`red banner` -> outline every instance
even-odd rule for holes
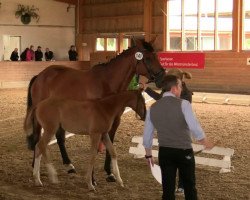
[[[181,68],[200,69],[204,69],[205,65],[205,54],[203,53],[175,53],[165,52],[162,52],[158,53],[159,60],[163,68]]]

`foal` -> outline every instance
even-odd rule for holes
[[[35,180],[35,185],[42,186],[42,183],[40,179],[40,161],[43,154],[50,178],[53,183],[58,182],[56,171],[49,160],[49,156],[47,150],[47,145],[55,134],[59,127],[63,128],[63,129],[76,134],[89,135],[91,143],[91,153],[89,166],[87,172],[86,179],[89,190],[95,190],[95,189],[92,183],[92,174],[96,157],[98,150],[98,146],[101,140],[105,145],[111,156],[112,160],[113,172],[117,178],[118,183],[123,187],[123,182],[120,176],[117,160],[116,152],[110,139],[108,133],[112,126],[114,120],[116,116],[124,111],[125,107],[131,107],[140,117],[143,121],[145,118],[146,110],[145,101],[141,93],[141,90],[136,90],[132,91],[127,91],[98,100],[86,101],[79,101],[53,98],[51,97],[42,101],[33,109],[29,117],[33,117],[31,115],[35,115],[39,124],[43,127],[44,131],[43,135],[40,138],[35,148],[35,162],[33,171],[33,175]],[[23,127],[28,134],[33,127],[31,123],[28,123]]]

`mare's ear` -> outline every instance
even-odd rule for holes
[[[137,39],[133,38],[135,45],[140,49],[144,49],[142,40]]]
[[[155,35],[149,42],[152,46],[155,41],[157,37],[157,35]]]

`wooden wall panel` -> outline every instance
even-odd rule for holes
[[[112,33],[133,32],[138,32],[143,31],[143,11],[144,13],[143,6],[144,0],[126,1],[113,1],[115,0],[107,2],[105,1],[88,1],[81,6],[80,14],[82,23],[80,29],[82,33]]]
[[[73,68],[83,70],[89,70],[90,68],[90,62],[78,61],[61,61],[47,62],[43,61],[45,62],[0,62],[0,89],[3,88],[28,87],[27,86],[31,78],[39,73],[44,69],[51,65],[62,65]]]
[[[218,92],[250,94],[250,65],[247,65],[247,58],[250,58],[250,53],[244,52],[223,52],[219,53],[219,52],[213,53],[206,53],[205,56],[205,69],[203,70],[198,69],[186,70],[192,73],[193,77],[192,79],[187,81],[190,86],[192,90],[196,91],[211,92]]]
[[[142,32],[143,27],[142,25],[143,21],[143,17],[139,15],[137,16],[128,16],[116,18],[109,18],[111,19],[105,18],[97,18],[89,20],[90,19],[85,20],[84,23],[85,24],[84,29],[84,33],[114,33],[133,32]],[[130,22],[133,21],[133,23]]]

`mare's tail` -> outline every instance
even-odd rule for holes
[[[35,108],[34,110],[32,102],[31,89],[32,85],[37,77],[37,75],[31,79],[31,80],[28,87],[27,104],[27,108],[26,115],[24,123],[24,131],[26,132],[27,136],[28,149],[33,150],[35,149],[35,146],[37,142],[37,138],[38,138],[35,133],[34,130],[35,129],[34,124],[35,123],[34,114]]]

